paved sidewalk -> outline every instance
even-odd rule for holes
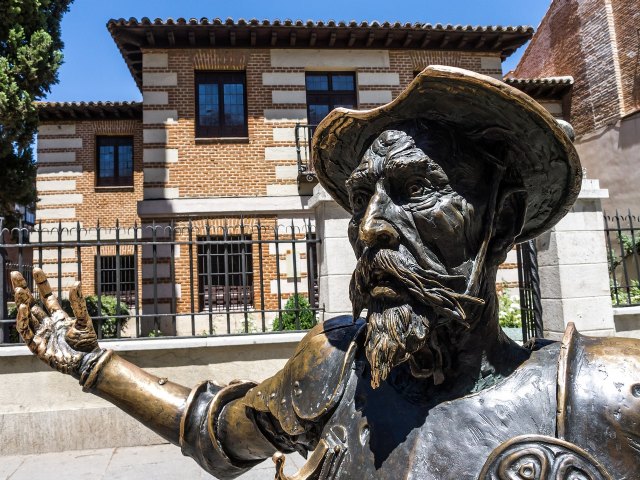
[[[33,455],[11,456],[0,456],[0,480],[149,480],[192,480],[213,478],[202,470],[194,461],[182,455],[179,448],[168,444],[154,446],[113,448],[93,450],[71,451]],[[244,475],[240,476],[237,480],[273,480],[275,471],[273,462],[269,459],[255,467]],[[298,470],[304,464],[304,459],[296,454],[288,456],[285,470],[289,475]]]

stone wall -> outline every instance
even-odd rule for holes
[[[69,450],[157,444],[167,442],[107,402],[91,394],[83,393],[76,380],[52,370],[34,356],[23,346],[0,348],[0,375],[2,387],[0,391],[0,449],[2,455],[31,454]],[[214,338],[137,340],[101,343],[104,348],[112,348],[128,360],[158,376],[167,377],[172,381],[190,387],[208,379],[225,384],[235,379],[249,379],[261,382],[282,368],[295,349],[302,333]]]

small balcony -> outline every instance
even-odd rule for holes
[[[295,138],[297,154],[298,174],[298,182],[300,187],[304,184],[315,184],[317,181],[316,175],[313,169],[312,161],[311,140],[317,125],[296,124],[295,131]]]

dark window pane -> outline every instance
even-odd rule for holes
[[[244,92],[244,86],[241,84],[224,84],[224,101],[225,125],[230,126],[240,126],[245,123]]]
[[[332,78],[332,84],[333,90],[352,91],[354,90],[354,77],[351,75],[334,75]]]
[[[211,236],[208,240],[206,236],[197,237],[198,247],[197,251],[198,287],[199,305],[201,310],[232,309],[243,309],[245,304],[249,307],[253,307],[253,265],[251,235],[228,235],[225,240],[223,236]]]
[[[128,177],[133,175],[133,147],[130,145],[122,145],[118,147],[118,167],[120,177]]]
[[[114,146],[109,145],[105,146],[99,146],[99,177],[115,177],[115,150]]]
[[[196,102],[197,108],[196,137],[224,137],[247,136],[246,99],[245,74],[241,72],[196,72],[195,76],[196,82]]]
[[[200,125],[213,126],[219,126],[219,109],[218,86],[217,84],[201,84],[198,86],[199,96],[199,121]]]
[[[316,125],[332,110],[337,107],[355,108],[356,104],[355,79],[354,74],[348,73],[310,73],[306,74],[308,124]]]
[[[309,118],[308,120],[310,124],[314,125],[319,123],[329,112],[329,105],[309,105],[308,108],[309,114]]]
[[[321,91],[325,91],[329,89],[328,75],[307,75],[306,80],[306,86],[307,90]]]
[[[96,167],[97,177],[96,182],[98,186],[129,186],[133,184],[133,137],[109,136],[98,136],[96,139],[97,146],[96,153]]]

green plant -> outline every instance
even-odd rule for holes
[[[615,288],[612,280],[610,281],[611,297],[614,304],[622,305],[627,304],[636,304],[640,303],[640,281],[636,280],[631,280],[628,289],[619,285],[617,287],[617,299],[615,293],[616,288]]]
[[[499,309],[498,313],[500,326],[507,328],[515,328],[522,327],[521,308],[518,300],[510,296],[505,289],[498,296],[498,303]]]
[[[273,331],[288,330],[304,330],[312,328],[316,324],[314,312],[307,298],[299,294],[297,295],[292,295],[287,301],[283,312],[275,320],[273,326]],[[297,298],[299,324],[299,328],[297,328],[296,321],[296,300]]]
[[[152,330],[146,335],[149,337],[162,337],[163,335],[162,331],[158,329],[154,329],[156,330]]]
[[[124,328],[129,320],[130,313],[126,305],[122,303],[118,306],[117,298],[113,296],[101,296],[101,316],[98,318],[98,297],[95,295],[85,297],[89,315],[92,317],[95,329],[98,330],[100,322],[97,318],[102,319],[101,324],[102,338],[117,338],[118,324],[120,324],[120,329]]]
[[[117,335],[117,326],[119,322],[122,329],[128,322],[130,313],[125,304],[121,303],[118,309],[116,296],[101,296],[101,321],[102,338],[115,338]],[[100,327],[100,323],[98,319],[98,301],[97,296],[93,295],[85,297],[88,313],[92,318],[96,332]],[[64,311],[71,317],[75,317],[69,299],[58,299]],[[15,319],[17,315],[17,309],[15,305],[8,308],[8,318]],[[43,308],[43,303],[39,300],[36,302]],[[122,316],[117,319],[116,316]]]

